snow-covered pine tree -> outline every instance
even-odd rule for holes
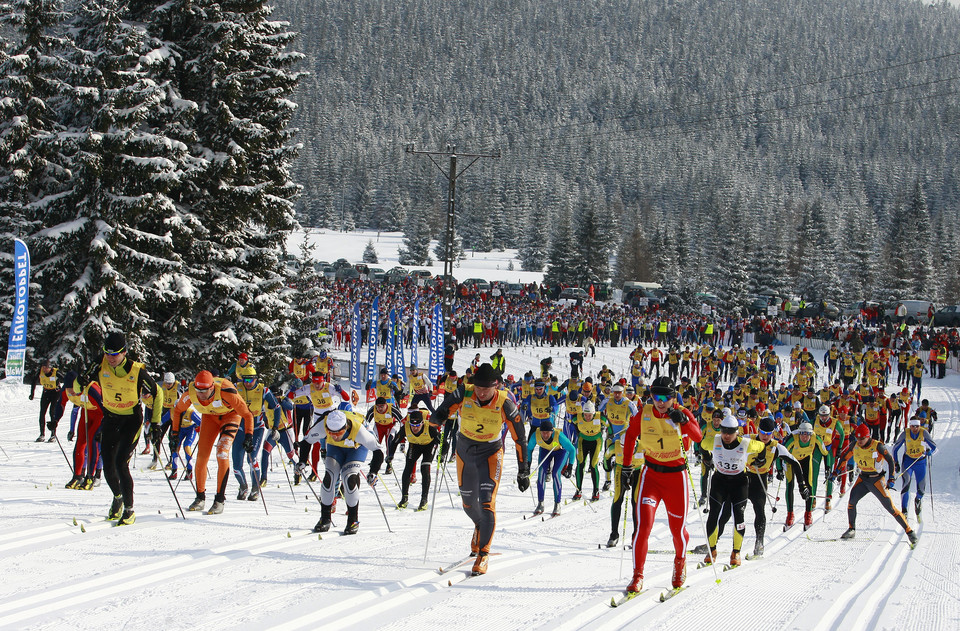
[[[912,273],[911,297],[934,300],[939,298],[940,290],[937,277],[934,270],[933,259],[935,248],[932,239],[932,233],[930,216],[922,183],[918,178],[914,185],[908,210],[909,220],[912,224],[914,233],[908,256],[911,263]]]
[[[64,143],[59,113],[72,94],[71,86],[64,80],[68,75],[63,57],[68,42],[61,37],[65,14],[62,0],[11,0],[0,5],[0,24],[11,40],[3,42],[3,52],[0,58],[0,238],[0,283],[12,287],[13,237],[23,237],[31,251],[33,273],[31,286],[30,321],[34,331],[45,315],[40,297],[46,288],[37,282],[36,266],[43,261],[43,248],[33,239],[37,231],[48,225],[47,206],[70,188],[72,178],[74,143]],[[35,347],[34,356],[48,356],[49,346],[31,332],[30,344]],[[7,323],[13,304],[5,300],[0,316]],[[56,360],[65,359],[54,354]]]
[[[398,262],[402,265],[430,265],[430,252],[429,248],[431,240],[429,218],[424,209],[412,209],[407,214],[403,243],[398,255]]]
[[[575,234],[571,226],[570,213],[569,208],[564,208],[559,212],[556,223],[553,228],[553,232],[548,260],[548,267],[544,279],[549,284],[574,284],[578,276],[577,266],[581,263],[577,260],[577,247]]]
[[[549,245],[549,222],[546,216],[530,216],[531,220],[528,224],[523,236],[523,241],[518,252],[518,257],[521,262],[521,269],[525,271],[541,272],[547,260],[547,252]]]
[[[837,259],[836,241],[833,232],[833,221],[822,198],[817,198],[810,205],[798,230],[798,236],[803,245],[803,254],[800,260],[799,272],[796,286],[801,298],[811,305],[820,300],[835,301],[840,295],[841,291]]]
[[[371,238],[366,245],[362,257],[362,262],[369,264],[376,264],[379,262],[378,258],[378,254],[374,245],[374,244]]]
[[[290,308],[282,299],[283,281],[278,245],[294,225],[292,202],[299,190],[289,176],[289,166],[297,151],[289,124],[295,105],[289,99],[301,75],[292,68],[303,57],[286,49],[295,36],[284,23],[270,20],[272,8],[262,1],[173,0],[159,8],[170,15],[169,41],[185,65],[178,86],[182,97],[200,104],[194,127],[198,138],[194,151],[205,158],[204,168],[193,175],[183,194],[184,220],[195,226],[195,240],[188,259],[200,298],[193,313],[194,336],[205,343],[195,358],[201,366],[221,366],[233,360],[239,351],[254,350],[260,372],[269,375],[285,366],[288,347],[284,331]]]
[[[191,105],[181,103],[156,79],[169,70],[171,61],[165,49],[158,48],[141,25],[125,19],[122,4],[116,0],[92,0],[78,7],[69,24],[74,48],[66,55],[77,83],[76,100],[60,114],[71,131],[70,136],[78,141],[77,165],[71,190],[47,205],[47,218],[56,224],[38,234],[38,278],[44,283],[43,303],[48,312],[39,336],[55,355],[86,358],[99,354],[99,342],[110,328],[127,332],[129,345],[152,364],[173,369],[182,367],[183,348],[176,343],[177,333],[192,328],[182,320],[196,297],[174,242],[185,243],[189,233],[178,222],[174,196],[193,165],[183,141],[163,134],[161,127],[177,128],[192,111]]]
[[[292,311],[288,327],[289,334],[288,339],[291,349],[292,356],[299,357],[311,356],[313,350],[319,346],[317,332],[324,321],[320,316],[324,301],[323,279],[316,273],[314,253],[317,247],[305,236],[301,243],[299,256],[300,272],[294,275],[292,291],[286,296]]]
[[[575,233],[576,237],[575,244],[578,263],[576,267],[576,281],[579,286],[586,288],[591,284],[596,284],[607,280],[609,276],[609,255],[606,245],[608,236],[602,228],[600,215],[596,203],[591,200],[583,204],[578,215],[578,219]]]

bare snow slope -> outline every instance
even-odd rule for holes
[[[669,583],[673,547],[662,507],[652,536],[646,574],[650,590],[618,610],[607,604],[627,584],[632,566],[629,550],[598,548],[611,531],[608,494],[592,506],[570,501],[556,519],[530,518],[534,499],[518,492],[512,446],[508,451],[497,505],[498,523],[488,575],[469,579],[464,569],[440,575],[437,569],[467,555],[472,526],[446,484],[437,494],[429,551],[423,560],[430,512],[397,511],[391,506],[399,490],[392,475],[377,488],[393,533],[389,533],[372,489],[362,489],[360,534],[348,538],[331,531],[320,540],[310,530],[319,517],[319,507],[305,484],[290,490],[277,457],[265,493],[269,516],[260,502],[236,501],[236,481],[229,481],[225,514],[212,517],[190,512],[182,521],[163,475],[146,470],[148,456],[136,456],[135,466],[137,524],[117,529],[103,519],[111,499],[106,484],[90,492],[63,489],[70,474],[56,444],[36,443],[38,403],[28,401],[25,387],[0,384],[0,443],[10,458],[0,457],[0,554],[6,577],[0,584],[0,629],[75,629],[432,629],[444,625],[472,629],[764,629],[960,629],[960,504],[958,497],[960,378],[952,371],[945,381],[927,380],[923,390],[941,417],[934,436],[941,448],[934,464],[919,546],[911,552],[892,518],[869,496],[859,504],[857,539],[843,542],[811,542],[798,526],[783,534],[784,500],[769,518],[765,558],[721,575],[717,586],[712,568],[695,570],[697,556],[688,556],[689,589],[662,605],[656,597]],[[835,500],[836,509],[826,516],[818,509],[811,538],[834,539],[846,528],[845,500]],[[549,351],[507,348],[508,372],[520,375]],[[603,349],[586,366],[594,375],[604,362],[621,371],[629,348]],[[692,546],[704,542],[702,515],[694,507],[688,515]],[[729,555],[732,535],[729,526],[718,547],[721,559]],[[753,548],[753,517],[748,508],[745,553]],[[193,497],[186,482],[177,491],[184,507]],[[463,367],[474,351],[466,348],[457,355],[457,367]],[[573,495],[572,483],[564,481],[564,499]],[[334,526],[344,527],[342,502]],[[410,491],[417,498],[419,482]]]

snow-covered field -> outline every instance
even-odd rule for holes
[[[135,460],[137,524],[119,529],[104,520],[110,497],[106,485],[89,492],[63,489],[70,474],[56,444],[36,443],[38,406],[23,386],[0,385],[0,444],[10,459],[0,455],[0,557],[7,577],[0,585],[0,627],[7,629],[402,629],[421,630],[453,625],[466,629],[813,629],[960,629],[960,508],[957,466],[960,453],[960,377],[951,370],[944,381],[926,380],[923,391],[941,417],[934,436],[939,444],[918,547],[912,552],[892,518],[869,496],[859,503],[857,539],[843,542],[811,542],[799,526],[783,534],[784,501],[767,526],[766,557],[722,576],[717,586],[712,569],[694,570],[697,557],[689,556],[689,589],[662,605],[656,595],[670,583],[672,545],[662,507],[651,540],[646,583],[652,589],[618,610],[607,604],[626,585],[632,567],[629,550],[598,548],[610,533],[609,495],[592,505],[571,501],[555,520],[529,519],[534,500],[515,489],[516,463],[509,450],[497,504],[498,523],[488,575],[469,579],[467,568],[440,575],[438,569],[467,555],[472,525],[444,484],[437,495],[429,548],[424,555],[430,512],[397,511],[390,505],[399,495],[394,476],[384,476],[378,491],[393,533],[389,532],[371,488],[362,489],[359,535],[347,538],[333,531],[320,538],[310,530],[319,517],[319,506],[304,484],[291,490],[276,457],[265,493],[269,516],[260,502],[235,501],[236,481],[230,481],[225,512],[217,517],[191,513],[182,521],[162,473],[146,470],[147,456]],[[812,539],[836,538],[847,526],[844,499],[827,516],[816,510]],[[535,367],[547,349],[506,349],[507,371],[518,375]],[[600,349],[585,367],[595,374],[603,362],[622,372],[629,349]],[[690,510],[691,546],[703,543],[702,512]],[[718,547],[721,558],[729,555],[732,535],[729,526]],[[745,551],[753,550],[753,518],[748,509]],[[471,348],[457,354],[456,366],[462,369],[474,354]],[[193,497],[185,482],[177,492],[184,507]],[[334,518],[336,529],[344,528],[343,508]],[[564,498],[574,492],[566,481]]]
[[[299,256],[305,234],[309,242],[315,244],[314,258],[331,263],[341,257],[353,263],[361,262],[364,250],[369,241],[373,241],[380,262],[371,265],[388,270],[398,265],[398,250],[403,247],[403,234],[399,232],[358,231],[346,233],[311,228],[305,231],[292,232],[287,240],[287,252]],[[497,251],[485,253],[466,251],[463,260],[455,262],[453,276],[462,282],[468,278],[482,278],[489,281],[497,280],[522,283],[540,282],[544,274],[520,271],[520,262],[516,258],[516,250],[509,249],[501,252]],[[433,241],[430,250],[435,264],[428,266],[406,266],[407,270],[428,269],[434,276],[443,274],[443,261],[438,261],[432,254],[437,241]],[[515,269],[510,271],[511,262]]]

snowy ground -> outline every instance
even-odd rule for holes
[[[498,523],[488,575],[471,579],[460,569],[441,576],[437,569],[467,555],[472,526],[444,485],[437,496],[429,550],[423,559],[430,512],[397,511],[390,506],[399,493],[392,475],[379,489],[393,533],[389,534],[371,489],[362,490],[360,534],[346,538],[333,531],[320,540],[310,530],[319,517],[319,507],[304,484],[291,491],[277,459],[265,492],[269,517],[260,503],[235,501],[236,482],[231,480],[225,512],[217,517],[191,513],[182,521],[161,473],[146,471],[147,457],[138,455],[135,464],[137,524],[117,529],[103,519],[110,501],[106,484],[90,492],[63,489],[70,474],[56,444],[36,443],[38,405],[23,386],[0,385],[0,444],[10,459],[0,454],[0,555],[7,577],[0,585],[0,628],[21,629],[264,629],[429,629],[451,624],[488,629],[828,629],[960,629],[960,502],[958,498],[960,379],[952,370],[945,381],[928,380],[923,391],[941,416],[935,437],[941,448],[933,468],[933,493],[927,497],[920,544],[912,553],[892,518],[869,496],[859,504],[858,537],[851,542],[814,542],[798,527],[782,534],[783,502],[767,528],[767,557],[722,576],[717,586],[712,569],[694,570],[696,558],[690,556],[688,590],[662,605],[656,595],[668,586],[672,552],[663,509],[659,511],[646,570],[649,591],[620,609],[611,609],[607,602],[626,585],[631,569],[630,552],[597,547],[610,533],[609,496],[592,505],[570,502],[560,517],[546,521],[529,518],[534,500],[515,488],[516,465],[510,449],[497,504]],[[835,538],[846,528],[845,501],[828,515],[817,512],[812,538]],[[508,371],[518,375],[535,366],[545,349],[506,349]],[[628,349],[602,349],[586,366],[594,374],[604,362],[622,371]],[[691,546],[704,542],[701,512],[690,510]],[[730,554],[730,528],[718,545],[721,558]],[[752,516],[749,512],[745,551],[753,550]],[[193,493],[183,483],[179,491],[181,503],[188,504]],[[457,354],[458,368],[472,357],[471,348]],[[344,527],[342,512],[334,517],[337,529]],[[564,497],[574,492],[567,482]]]

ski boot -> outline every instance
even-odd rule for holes
[[[158,455],[154,453],[154,457],[148,469],[152,471],[156,470],[160,470],[161,466]]]
[[[321,518],[314,527],[312,531],[320,533],[329,531],[332,525],[330,505],[321,504]]]
[[[168,475],[168,479],[171,480],[177,480],[178,478],[178,474],[177,470],[173,469],[172,469],[170,474]]]
[[[97,471],[95,476],[94,477],[94,485],[93,483],[94,488],[100,487],[101,483],[101,471]]]
[[[544,509],[543,502],[538,502],[538,503],[533,512],[533,516],[540,515],[544,512]]]
[[[205,493],[201,492],[198,492],[194,501],[188,506],[188,511],[202,511],[204,507],[205,499]]]
[[[808,530],[812,525],[812,511],[805,511],[804,516],[804,531]]]
[[[471,540],[471,552],[470,556],[474,557],[478,555],[479,551],[479,532],[478,528],[475,528]]]
[[[612,532],[608,540],[607,544],[606,544],[608,548],[616,547],[619,541],[619,532]]]
[[[561,514],[561,510],[559,501],[554,506],[552,513],[552,516],[555,517]]]
[[[261,478],[259,486],[261,489],[265,488],[267,484],[267,480],[266,476],[265,476]]]
[[[242,484],[239,488],[237,498],[237,500],[246,500],[248,492],[248,488],[246,484]]]
[[[916,497],[914,502],[915,514],[918,522],[922,521],[921,520],[921,516],[922,500],[920,497]],[[906,511],[903,512],[906,513]]]
[[[109,510],[107,519],[111,520],[120,519],[123,508],[123,499],[121,495],[116,495],[113,500],[111,506]]]
[[[254,485],[251,489],[247,497],[247,500],[253,502],[259,500],[260,496],[260,489],[259,485]]]
[[[117,522],[116,526],[130,525],[134,524],[136,519],[135,513],[132,507],[127,507],[123,509],[123,514]]]
[[[311,473],[308,478],[309,483],[310,482],[314,482],[318,481],[318,478],[316,472],[311,472]]]
[[[764,552],[764,543],[762,539],[758,539],[755,544],[755,547],[753,555],[755,557],[761,557]]]
[[[49,443],[55,442],[56,440],[56,435],[54,434],[46,441]]]
[[[605,492],[609,491],[611,487],[611,482],[610,480],[606,480],[603,485],[602,487],[602,491]]]
[[[600,493],[598,490],[594,490],[590,500],[594,502],[599,500],[600,498]]]
[[[83,479],[82,483],[79,484],[77,488],[81,490],[86,490],[88,491],[94,489],[94,477],[88,476]]]
[[[703,565],[711,565],[717,557],[717,552],[715,547],[710,548],[703,561]]]
[[[477,555],[471,572],[472,576],[486,575],[488,563],[488,557],[487,553],[480,552]]]
[[[628,593],[638,593],[643,590],[643,575],[640,573],[635,571],[631,583],[627,587],[625,591]]]
[[[396,505],[399,509],[403,509],[407,508],[408,504],[408,497],[405,493],[401,498],[400,502]]]
[[[294,480],[293,484],[296,486],[300,484],[302,476],[299,472],[295,472],[293,480]]]
[[[906,533],[909,541],[910,548],[913,549],[915,548],[919,539],[919,535],[914,531],[912,530]]]
[[[186,480],[190,481],[193,480],[193,470],[189,468],[186,471]]]
[[[209,510],[204,514],[211,515],[222,514],[224,509],[224,500],[219,500],[215,499]]]
[[[825,501],[824,510],[825,514],[830,512],[832,508],[832,496],[828,496]]]
[[[786,519],[784,523],[784,530],[789,529],[794,523],[794,514],[792,511],[788,511]]]
[[[390,475],[394,472],[393,471],[392,463],[388,462],[385,471],[385,475]]]
[[[347,524],[343,532],[344,535],[352,535],[357,533],[359,528],[358,513],[358,506],[347,507]]]
[[[674,559],[674,568],[672,576],[672,587],[677,588],[681,587],[685,581],[686,577],[686,556]]]
[[[68,489],[77,489],[79,485],[83,481],[83,477],[78,475],[74,475],[71,480],[66,483],[65,488]]]
[[[141,455],[149,455],[151,452],[151,445],[148,443],[140,454]]]
[[[416,510],[421,511],[425,510],[428,506],[428,501],[426,497],[421,497],[421,501]]]
[[[851,539],[855,538],[856,532],[855,528],[851,526],[841,535],[840,539]]]
[[[735,550],[731,552],[730,561],[729,565],[732,567],[739,567],[741,564],[741,556],[739,550]]]
[[[35,442],[40,443],[45,441],[45,434],[40,434],[38,438],[35,441]]]
[[[581,491],[577,490],[574,494],[572,498],[575,501],[582,499],[582,495]]]

